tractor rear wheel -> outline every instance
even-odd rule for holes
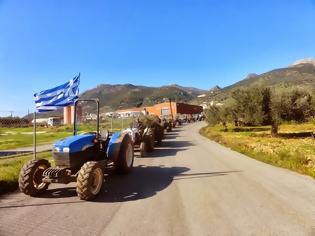
[[[19,188],[24,194],[32,196],[37,196],[44,192],[48,188],[49,184],[50,183],[45,183],[42,181],[43,177],[43,172],[52,165],[46,160],[44,159],[40,159],[38,160],[31,160],[26,163],[22,168],[19,175]]]
[[[158,147],[162,146],[162,140],[163,139],[159,138],[157,140],[157,145]]]
[[[172,124],[170,122],[167,127],[167,132],[171,132],[172,130]]]
[[[123,140],[121,146],[120,150],[119,155],[116,161],[114,162],[115,168],[118,173],[125,174],[129,173],[132,169],[134,160],[134,151],[132,141],[129,135],[126,135]]]
[[[146,142],[146,151],[149,152],[153,152],[154,150],[154,140],[153,136],[149,135],[146,135],[144,138],[144,142]]]
[[[157,142],[157,146],[161,146],[164,133],[164,130],[161,128],[163,127],[157,126],[155,134],[155,141]]]
[[[77,180],[76,192],[80,199],[85,200],[91,200],[95,198],[99,193],[101,189],[104,180],[104,176],[103,169],[101,163],[93,161],[89,161],[91,162],[86,162],[81,168],[78,175]]]
[[[147,150],[146,146],[146,142],[141,142],[140,145],[139,149],[140,147],[140,157],[144,157],[146,153],[146,148]]]

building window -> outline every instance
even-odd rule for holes
[[[170,108],[162,108],[161,111],[161,115],[164,116],[169,115],[170,114],[169,109]]]

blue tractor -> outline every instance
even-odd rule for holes
[[[134,149],[131,137],[125,132],[118,132],[111,134],[106,130],[102,131],[99,130],[99,99],[93,99],[91,100],[79,100],[75,102],[74,123],[73,136],[60,140],[53,144],[52,152],[55,164],[55,167],[51,167],[50,163],[44,159],[35,159],[28,162],[24,165],[20,172],[19,179],[19,187],[22,192],[31,196],[37,196],[43,193],[48,187],[50,183],[58,183],[67,184],[71,182],[76,182],[76,192],[80,199],[85,200],[92,200],[99,194],[104,180],[104,169],[112,165],[118,173],[125,174],[129,173],[132,169],[134,160]],[[96,102],[97,108],[97,124],[96,131],[82,134],[77,134],[76,119],[77,104],[82,101],[87,102]]]

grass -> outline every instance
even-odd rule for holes
[[[0,128],[0,150],[12,149],[21,147],[25,147],[32,146],[33,140],[33,135],[32,128]],[[41,144],[50,143],[54,141],[68,136],[72,134],[70,130],[69,131],[65,128],[62,130],[58,130],[58,128],[40,128],[38,129],[37,138],[37,144]]]
[[[3,194],[7,192],[16,190],[18,187],[18,178],[20,170],[24,164],[28,161],[32,159],[33,155],[27,155],[18,157],[10,158],[4,158],[0,159],[0,194]],[[43,158],[48,160],[52,163],[53,161],[51,152],[42,152],[44,153],[39,153],[37,154],[37,158]]]
[[[279,135],[278,137],[272,137],[270,134],[270,127],[266,126],[258,127],[241,127],[241,128],[230,125],[227,132],[223,131],[222,126],[208,126],[201,129],[200,133],[205,136],[232,149],[248,156],[266,163],[296,171],[297,172],[311,176],[315,178],[315,139],[310,135],[314,130],[314,124],[308,123],[303,124],[285,124],[280,126]]]
[[[0,127],[0,150],[15,149],[15,148],[26,147],[32,146],[33,142],[33,127],[21,128],[8,128]],[[55,141],[72,135],[73,126],[62,126],[58,127],[37,127],[37,144],[43,144],[52,143]],[[116,131],[129,127],[131,122],[132,122],[132,118],[123,120],[123,123],[121,119],[113,119],[113,124],[109,121],[103,121],[100,125],[100,130],[105,129]],[[96,125],[92,124],[88,125],[87,124],[83,125],[79,125],[78,128],[79,132],[85,132],[92,131],[96,130]]]

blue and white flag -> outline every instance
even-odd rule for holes
[[[80,73],[79,75],[74,77],[73,79],[66,83],[57,87],[39,92],[39,93],[34,94],[35,102],[37,111],[40,112],[56,110],[56,109],[68,106],[74,104],[74,103],[78,98],[79,93]]]

